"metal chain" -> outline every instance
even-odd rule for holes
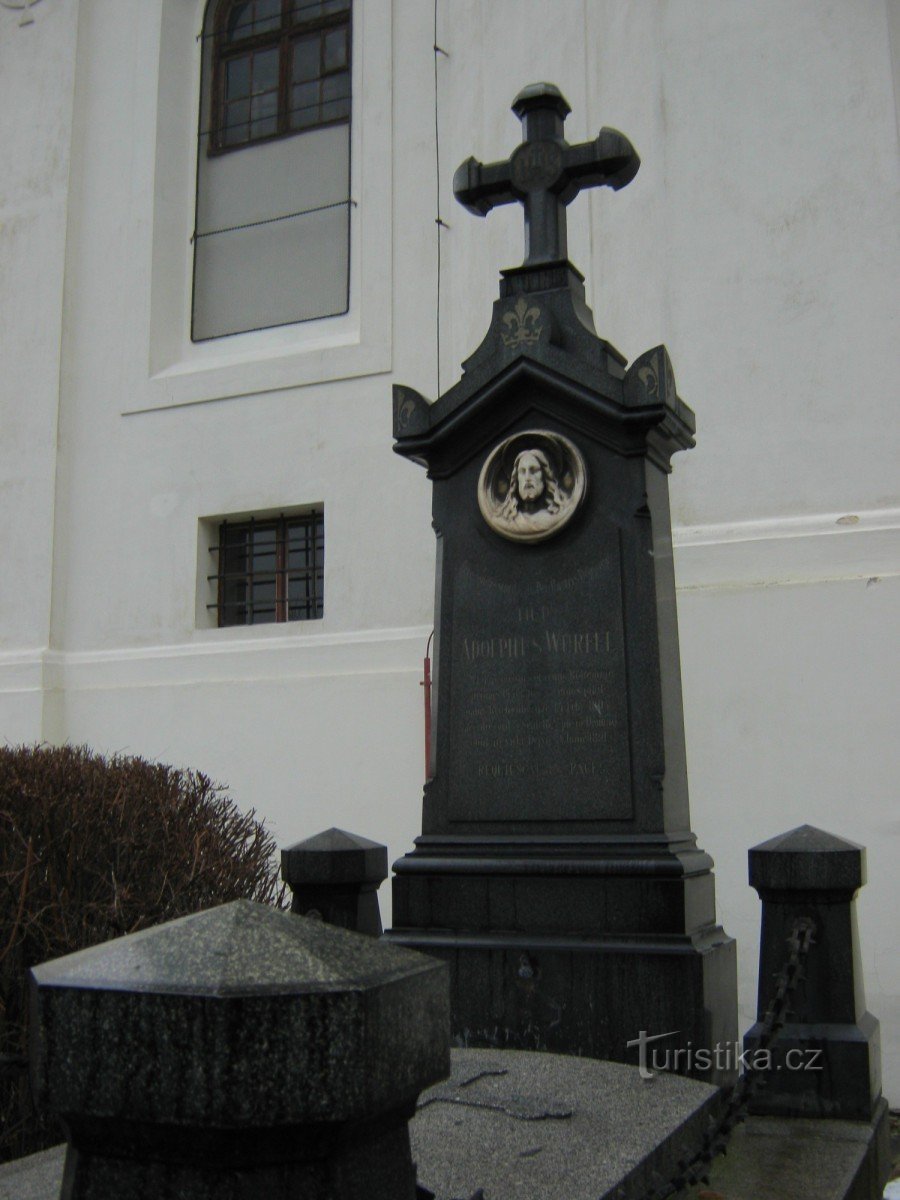
[[[696,1153],[678,1162],[675,1172],[669,1180],[646,1193],[644,1200],[672,1200],[697,1183],[707,1182],[708,1167],[714,1158],[725,1151],[733,1128],[746,1118],[749,1103],[767,1073],[768,1067],[757,1067],[748,1062],[730,1094],[720,1117],[711,1125]],[[814,941],[815,924],[810,918],[797,918],[786,941],[791,951],[777,976],[777,983],[762,1020],[762,1029],[753,1053],[755,1058],[768,1049],[777,1038],[785,1023],[788,1007],[798,984],[803,977],[803,964]]]

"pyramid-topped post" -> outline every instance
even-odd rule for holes
[[[789,940],[798,921],[811,928],[812,940],[784,1026],[772,1048],[773,1064],[765,1086],[753,1100],[752,1111],[765,1114],[872,1120],[881,1099],[881,1080],[879,1023],[866,1009],[854,899],[866,879],[865,848],[807,824],[758,845],[749,851],[749,880],[762,900],[757,1021],[745,1036],[745,1047],[752,1052],[759,1043],[777,979],[787,957]]]
[[[281,850],[282,877],[292,891],[291,912],[319,918],[326,922],[375,937],[381,936],[382,929],[377,890],[388,874],[387,849],[384,845],[334,827]]]

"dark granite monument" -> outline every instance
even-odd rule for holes
[[[422,836],[395,866],[393,924],[386,937],[444,959],[450,965],[453,1033],[459,1045],[540,1049],[635,1062],[637,1034],[673,1034],[666,1044],[714,1047],[736,1038],[735,946],[716,923],[712,863],[690,830],[667,477],[673,452],[693,446],[694,415],[677,395],[671,362],[663,345],[647,351],[632,364],[595,332],[579,273],[566,259],[566,206],[585,186],[625,187],[637,174],[639,159],[625,136],[605,128],[594,142],[569,146],[562,133],[569,105],[553,85],[524,88],[512,107],[524,124],[525,138],[508,161],[483,165],[470,158],[455,173],[455,195],[470,211],[484,215],[496,204],[524,204],[527,255],[522,266],[504,271],[488,336],[464,366],[462,379],[432,404],[407,387],[394,388],[394,449],[429,470],[437,548],[432,762],[425,789]]]

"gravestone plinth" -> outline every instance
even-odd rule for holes
[[[291,1200],[300,1194],[313,1200],[415,1200],[415,1181],[407,1128],[420,1090],[449,1073],[446,973],[442,965],[373,939],[243,900],[69,955],[33,969],[31,1070],[36,1103],[56,1115],[69,1139],[61,1200],[155,1200],[166,1195],[188,1200]]]
[[[438,543],[431,760],[417,847],[395,864],[392,939],[441,957],[450,964],[453,1030],[457,1044],[542,1049],[636,1062],[638,1033],[673,1034],[667,1045],[715,1048],[737,1036],[734,944],[716,924],[712,864],[690,831],[667,477],[673,452],[693,446],[694,414],[679,398],[666,348],[657,346],[631,364],[595,332],[579,272],[565,259],[565,206],[583,186],[623,187],[637,172],[638,158],[624,136],[605,128],[594,142],[569,147],[561,133],[567,105],[553,85],[535,85],[519,95],[514,108],[525,124],[525,139],[509,162],[483,166],[470,158],[456,174],[457,197],[475,213],[514,199],[526,205],[527,256],[523,266],[504,272],[489,331],[456,385],[431,404],[409,388],[394,388],[394,450],[428,468]],[[712,1080],[724,1077],[715,1068],[694,1072]]]

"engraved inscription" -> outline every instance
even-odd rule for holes
[[[517,148],[511,158],[511,178],[514,187],[521,191],[528,192],[544,190],[551,187],[559,177],[563,163],[562,149],[555,141],[543,140],[524,144]]]
[[[454,586],[454,632],[451,668],[453,693],[449,757],[452,818],[507,821],[621,819],[631,814],[629,731],[617,544],[611,542],[606,555],[590,567],[578,567],[569,576],[511,582],[459,568]]]

